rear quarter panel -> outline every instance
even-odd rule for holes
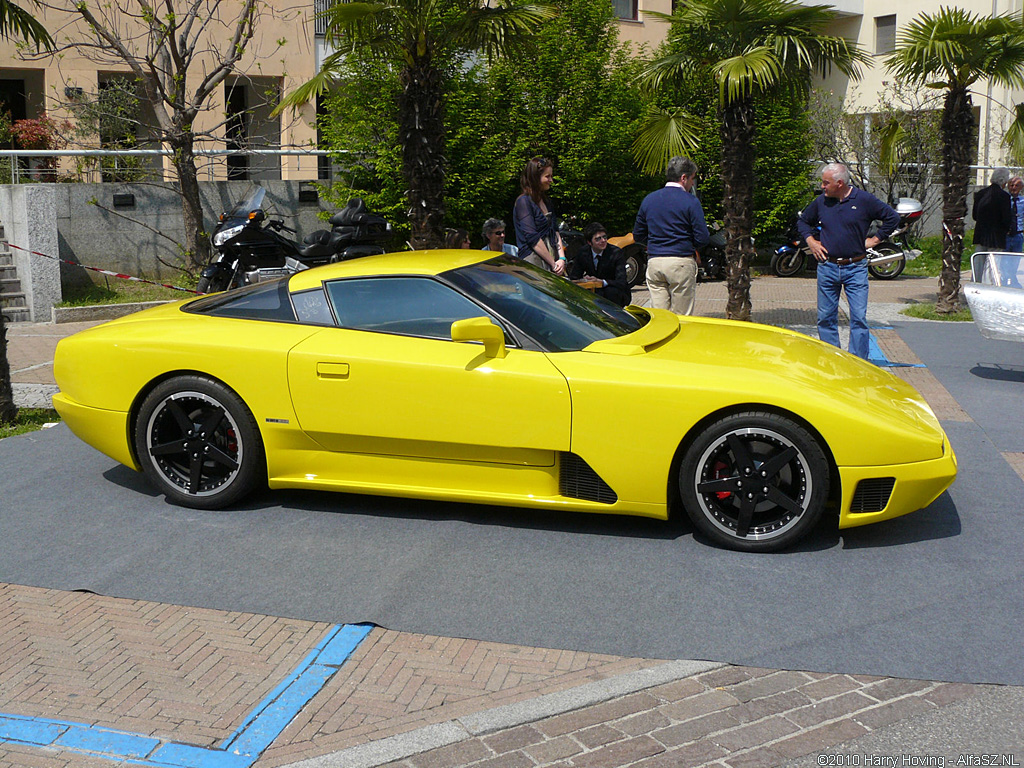
[[[317,329],[294,324],[209,317],[161,309],[148,317],[143,314],[90,329],[60,341],[55,357],[55,378],[64,396],[87,408],[129,413],[156,383],[173,375],[195,373],[217,379],[237,393],[247,405],[264,435],[264,443],[273,443],[273,431],[298,431],[287,383],[287,351]],[[285,424],[267,424],[267,418],[285,420]]]

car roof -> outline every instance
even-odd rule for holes
[[[301,271],[290,277],[289,290],[295,292],[318,287],[325,281],[352,277],[390,275],[434,275],[456,268],[485,261],[500,255],[492,252],[467,249],[440,249],[397,252],[367,256]]]

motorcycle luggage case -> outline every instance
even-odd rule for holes
[[[901,197],[895,207],[896,212],[902,217],[904,217],[910,214],[917,213],[923,210],[923,206],[918,200],[911,198]]]

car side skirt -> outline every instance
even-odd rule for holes
[[[635,502],[620,499],[611,504],[560,495],[560,469],[557,463],[550,467],[453,460],[447,461],[367,454],[326,452],[322,450],[290,451],[287,455],[277,454],[268,484],[272,488],[317,489],[412,498],[418,498],[532,508],[642,516],[667,520],[668,512],[666,504]]]
[[[943,439],[943,457],[934,460],[887,466],[853,467],[838,467],[843,489],[839,525],[840,529],[860,526],[898,517],[927,507],[952,485],[957,473],[957,460],[948,439]],[[861,483],[881,482],[892,479],[891,491],[882,508],[868,511],[853,511],[854,501]]]

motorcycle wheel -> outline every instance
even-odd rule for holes
[[[197,292],[201,294],[221,292],[228,289],[230,278],[221,275],[211,278],[201,277],[197,285]]]
[[[707,247],[701,253],[701,266],[699,270],[699,275],[702,280],[707,281],[720,279],[723,275],[725,264],[725,256],[724,252],[717,248]]]
[[[868,268],[869,274],[876,279],[885,280],[891,280],[896,278],[904,271],[906,264],[906,258],[901,249],[894,245],[889,243],[882,243],[874,249],[882,255],[900,253],[901,257],[897,260],[881,265],[873,265],[869,263]]]
[[[806,259],[806,255],[802,249],[789,252],[773,254],[770,264],[770,268],[775,275],[781,277],[791,277],[802,272],[805,266]]]
[[[639,246],[632,248],[628,248],[625,253],[627,282],[630,288],[637,286],[645,281],[645,271],[646,261],[641,258]]]

